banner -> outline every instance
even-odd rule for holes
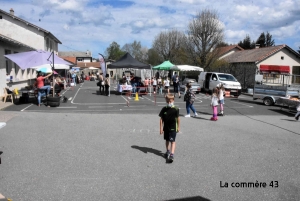
[[[103,55],[99,53],[99,56],[100,66],[103,73],[104,78],[105,77],[107,73],[106,70],[106,65]]]

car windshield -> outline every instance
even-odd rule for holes
[[[231,75],[227,74],[218,74],[219,80],[222,81],[237,81],[235,77]]]

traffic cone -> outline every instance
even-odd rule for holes
[[[135,101],[139,101],[139,97],[137,92],[136,91],[135,100]]]
[[[230,91],[225,91],[225,97],[230,97]]]

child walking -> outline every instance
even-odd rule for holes
[[[180,123],[179,112],[179,108],[175,107],[174,104],[174,96],[171,94],[167,94],[165,98],[167,105],[168,106],[163,107],[159,114],[160,120],[160,134],[164,133],[164,137],[166,149],[166,151],[165,155],[164,155],[169,162],[173,162],[174,158],[175,147],[176,145],[175,143],[176,133],[180,131]]]
[[[225,89],[223,85],[221,85],[219,91],[218,89],[218,94],[220,109],[219,115],[222,116],[224,115],[224,109],[223,105],[225,104],[224,99],[224,97]]]
[[[214,88],[212,94],[211,98],[211,102],[210,106],[211,104],[213,111],[213,117],[211,117],[212,122],[213,121],[217,121],[218,120],[217,115],[218,98],[218,89],[216,88]]]

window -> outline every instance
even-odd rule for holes
[[[292,75],[293,75],[292,78],[292,83],[296,83],[299,84],[300,82],[300,66],[293,66]]]
[[[218,74],[219,78],[219,80],[224,81],[237,81],[235,77],[231,75],[227,74]]]
[[[77,58],[77,61],[83,62],[83,58]]]
[[[212,76],[212,80],[215,81],[217,81],[217,77],[216,74],[213,74]]]
[[[10,60],[6,59],[6,74],[10,74],[11,69],[12,65],[12,62]],[[5,55],[10,54],[11,54],[11,50],[5,50]]]

